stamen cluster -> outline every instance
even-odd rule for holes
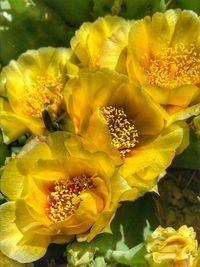
[[[150,58],[143,57],[145,67],[149,82],[151,85],[155,85],[159,87],[169,88],[172,89],[181,86],[185,84],[191,84],[200,85],[200,56],[196,50],[194,45],[190,44],[187,48],[183,43],[179,43],[174,46],[174,48],[171,47],[163,49],[161,52],[157,53]]]
[[[100,110],[104,117],[110,133],[112,140],[112,145],[119,150],[120,154],[122,158],[125,158],[126,154],[130,152],[133,147],[138,143],[138,133],[132,121],[128,119],[126,114],[123,109],[124,108],[118,108],[120,109],[110,106],[105,106],[107,107],[102,107]]]
[[[55,182],[51,191],[47,198],[48,198],[48,207],[46,208],[46,212],[47,216],[51,222],[59,222],[63,221],[68,217],[74,214],[77,209],[79,205],[81,200],[80,196],[81,192],[85,191],[93,187],[92,179],[83,175],[79,175],[81,176],[77,176],[73,177],[68,180],[62,180],[58,182]]]
[[[62,92],[64,86],[61,78],[60,77],[54,78],[47,78],[40,76],[42,77],[37,77],[36,81],[29,87],[26,88],[26,93],[21,97],[21,101],[23,106],[23,111],[24,115],[32,116],[38,118],[42,119],[42,112],[46,109],[47,109],[53,120],[54,118],[55,120],[58,115],[63,97],[62,98],[61,90]]]

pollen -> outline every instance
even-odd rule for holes
[[[136,130],[133,122],[127,118],[127,116],[123,109],[123,108],[118,109],[114,107],[110,106],[106,106],[108,107],[103,107],[100,109],[101,113],[103,116],[107,125],[111,136],[112,142],[111,142],[113,146],[119,150],[122,159],[126,157],[127,153],[129,153],[134,146],[138,143],[138,131]]]
[[[90,177],[90,178],[85,175],[79,175],[81,176],[76,176],[67,180],[64,179],[58,182],[55,182],[50,193],[47,197],[47,206],[45,210],[47,216],[50,221],[54,223],[63,221],[75,213],[75,212],[78,208],[81,201],[81,200],[80,196],[81,192],[85,191],[93,187],[92,177]]]
[[[154,54],[150,59],[147,55],[143,56],[143,61],[148,78],[150,84],[153,85],[164,88],[168,88],[172,89],[181,86],[185,84],[191,84],[199,86],[200,84],[200,53],[198,52],[193,44],[191,44],[187,47],[182,43],[176,44],[174,48],[168,48],[164,49],[159,53]]]
[[[36,78],[36,80],[29,86],[27,86],[25,93],[20,98],[21,104],[22,102],[23,109],[22,111],[24,115],[31,116],[41,119],[42,119],[42,112],[46,109],[49,113],[52,119],[53,120],[54,120],[59,116],[60,108],[62,101],[62,97],[63,99],[61,92],[63,90],[64,86],[63,80],[59,77],[55,78],[47,78],[40,76]]]

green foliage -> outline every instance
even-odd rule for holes
[[[190,144],[184,152],[179,155],[176,156],[173,161],[171,167],[178,168],[182,168],[195,169],[200,170],[200,139],[199,135],[196,134],[194,130],[191,129],[190,132]]]
[[[153,1],[145,0],[133,0],[135,1],[129,0],[94,0],[93,17],[95,18],[99,16],[103,16],[109,13],[109,14],[118,15],[128,19],[136,19],[144,17],[146,15],[152,15],[154,12],[159,11],[164,11],[165,9],[165,2],[162,0],[151,0]]]
[[[93,18],[95,19],[99,16],[103,16],[107,14],[111,14],[112,12],[112,7],[114,4],[114,2],[117,2],[117,1],[113,0],[93,0],[94,4],[92,12]],[[120,12],[119,11],[114,14],[116,15]],[[121,5],[120,3],[119,3],[119,9]],[[118,1],[119,2],[120,2],[122,1]]]
[[[67,260],[69,264],[69,267],[80,266],[93,266],[94,262],[94,255],[96,251],[96,249],[93,243],[82,242],[78,243],[79,242],[74,242],[70,244],[69,244],[67,248]],[[100,259],[100,264],[102,264],[102,262]],[[99,260],[99,258],[97,261],[98,264]]]
[[[93,6],[93,0],[47,0],[43,0],[46,4],[54,10],[55,10],[57,14],[59,14],[62,19],[69,25],[73,27],[78,27],[85,21],[92,20],[91,13]]]
[[[4,164],[6,157],[8,157],[10,155],[10,151],[7,145],[6,146],[3,142],[2,134],[0,132],[0,166],[1,168]]]
[[[173,0],[171,1],[166,1],[170,4],[166,7],[169,9],[170,8],[174,8],[189,9],[194,11],[199,14],[200,14],[200,1],[198,0]]]
[[[65,46],[65,47],[69,45],[69,41],[72,36],[74,32],[73,28],[65,24],[61,17],[57,14],[40,0],[0,0],[0,5],[0,63],[5,66],[11,59],[15,59],[23,52],[29,49],[35,49],[44,46]]]
[[[155,12],[157,11],[161,11],[161,12],[165,11],[165,4],[163,0],[151,0],[153,1],[145,0],[138,0],[134,1],[128,0],[123,0],[121,11],[120,11],[119,15],[126,18],[130,19],[135,18],[133,19],[138,19],[143,17],[146,15],[151,15]]]

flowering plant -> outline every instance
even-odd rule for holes
[[[48,0],[21,1],[1,0],[0,7],[4,23],[0,32],[0,37],[16,47],[3,45],[0,49],[1,70],[0,75],[0,162],[1,166],[0,181],[1,198],[0,213],[0,262],[2,266],[62,267],[89,266],[101,267],[112,266],[159,267],[199,267],[199,207],[200,109],[200,26],[199,8],[195,6],[196,1],[191,1],[191,6],[173,1],[166,2],[161,0],[149,1],[112,0],[106,1],[66,1],[60,0],[56,3]],[[32,27],[32,31],[27,31],[26,26]],[[20,31],[13,35],[13,29]]]

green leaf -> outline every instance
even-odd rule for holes
[[[63,257],[64,251],[65,253],[66,245],[50,244],[44,257],[46,259],[55,259],[61,257]]]
[[[54,10],[50,8],[46,5],[40,0],[23,1],[21,0],[0,0],[0,61],[2,65],[6,65],[11,59],[15,59],[22,53],[29,49],[36,49],[43,46],[53,46],[57,47],[64,46],[68,46],[70,40],[74,33],[74,29],[66,24],[61,17],[56,14]]]
[[[171,165],[171,167],[176,168],[182,168],[195,169],[200,170],[200,136],[196,134],[194,130],[192,128],[190,131],[190,143],[189,145],[181,154],[176,156],[173,161]]]
[[[135,1],[129,0],[94,0],[93,17],[96,18],[99,16],[103,16],[107,14],[117,15],[130,19],[136,19],[144,17],[146,15],[151,15],[155,12],[157,11],[161,11],[161,12],[165,11],[165,4],[164,0],[151,0],[153,1],[145,0],[133,0]]]
[[[57,12],[58,15],[68,24],[74,27],[78,27],[80,26],[82,22],[92,20],[91,13],[93,6],[93,0],[47,0],[43,0],[47,5]]]
[[[121,243],[125,243],[129,248],[134,246],[144,241],[147,235],[157,227],[158,223],[155,212],[154,205],[153,195],[151,193],[147,193],[146,195],[133,202],[124,202],[118,210],[114,219],[111,225],[111,230],[112,228],[113,233],[118,240],[117,244],[119,247]]]
[[[10,151],[8,147],[8,146],[3,143],[2,135],[0,133],[0,166],[1,168],[4,164],[6,157],[9,157],[10,155]]]
[[[174,0],[170,1],[165,1],[169,3],[170,4],[166,7],[169,9],[174,8],[189,9],[194,11],[198,14],[200,14],[200,4],[199,0],[189,0],[191,1],[185,0]]]
[[[121,12],[120,11],[119,15],[125,18],[132,19],[138,19],[143,17],[147,15],[151,15],[156,12],[158,11],[163,12],[165,11],[165,1],[163,0],[151,0],[153,1],[145,0],[133,0],[135,1],[129,0],[124,0],[122,1]]]
[[[114,4],[115,0],[93,0],[94,4],[92,14],[93,18],[95,19],[100,16],[105,16],[107,14],[111,14],[112,12],[112,8]],[[117,1],[120,2],[122,1]],[[117,13],[116,15],[118,15]]]
[[[145,258],[144,258],[147,252],[145,247],[144,243],[142,243],[138,245],[129,250],[125,251],[113,251],[111,254],[110,259],[116,262],[128,265],[130,266],[130,265],[134,264],[134,266],[139,266],[143,265],[143,267],[146,263]]]
[[[5,196],[0,193],[0,205],[6,202],[7,201],[5,197],[3,197]]]

